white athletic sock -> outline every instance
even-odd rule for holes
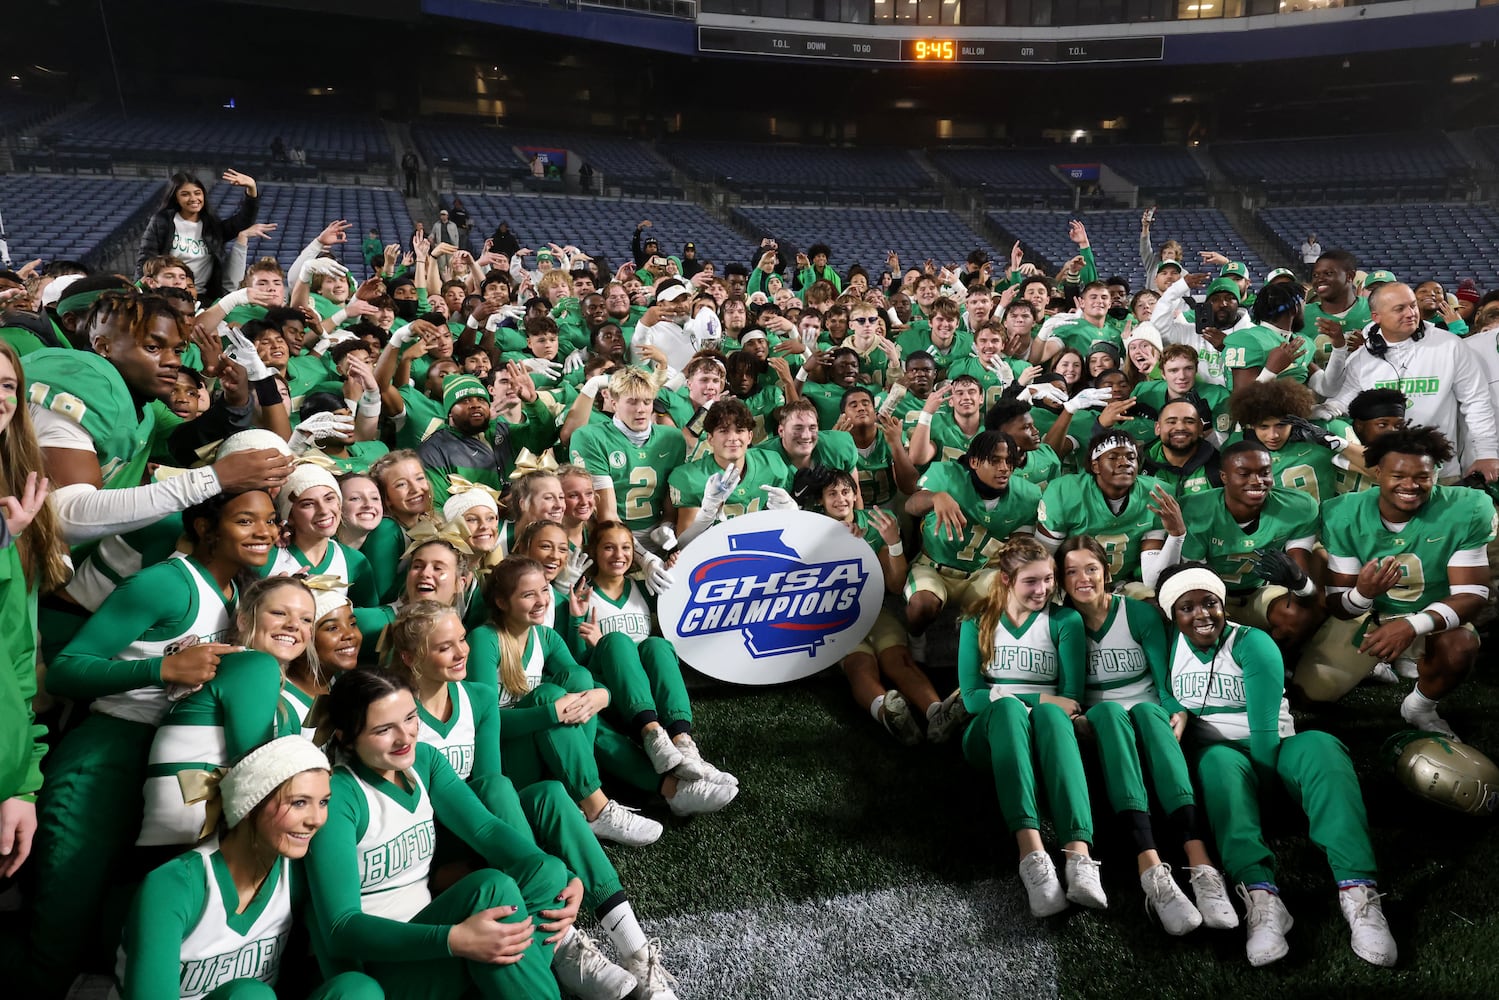
[[[575,926],[570,926],[564,934],[562,938],[556,943],[554,953],[554,961],[556,960],[556,956],[573,938],[576,929]]]
[[[1422,715],[1435,714],[1439,702],[1426,696],[1419,690],[1419,684],[1406,696],[1405,707],[1413,714],[1417,713]]]
[[[886,696],[882,694],[874,699],[870,704],[869,711],[875,721],[880,721],[880,714]]]
[[[599,923],[621,957],[632,955],[647,946],[647,938],[634,913],[632,906],[628,901],[623,901],[599,917]]]

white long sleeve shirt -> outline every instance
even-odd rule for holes
[[[1223,368],[1222,353],[1198,333],[1195,323],[1184,315],[1185,304],[1190,287],[1185,278],[1181,278],[1168,287],[1158,300],[1152,312],[1151,322],[1161,334],[1164,344],[1185,344],[1194,348],[1199,353],[1199,377],[1210,383],[1227,387],[1227,376]],[[1221,332],[1225,334],[1254,325],[1247,312],[1241,309],[1234,324]]]

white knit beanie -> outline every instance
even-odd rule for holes
[[[335,478],[331,472],[319,465],[300,461],[295,466],[276,496],[275,501],[279,518],[284,521],[288,518],[291,506],[296,497],[304,491],[317,486],[325,486],[333,490],[341,506],[342,502],[341,491]]]
[[[219,787],[225,820],[230,828],[237,826],[251,811],[285,782],[296,775],[309,770],[331,770],[327,756],[300,734],[274,739],[251,751],[223,777]]]

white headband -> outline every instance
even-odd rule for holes
[[[498,516],[498,505],[492,496],[484,489],[469,489],[452,493],[444,505],[442,512],[443,519],[450,521],[459,519],[468,511],[477,507],[486,507]]]
[[[1159,605],[1168,615],[1173,613],[1175,603],[1185,594],[1192,591],[1201,590],[1214,594],[1221,602],[1225,597],[1226,591],[1225,585],[1220,577],[1209,569],[1193,567],[1177,573],[1169,578],[1158,589],[1157,598]]]
[[[298,734],[273,740],[251,751],[223,777],[218,790],[222,796],[224,816],[230,829],[237,826],[256,806],[289,779],[305,771],[330,769],[328,758],[308,740]]]
[[[1133,453],[1138,454],[1138,448],[1136,443],[1129,435],[1122,432],[1113,432],[1105,435],[1092,447],[1090,454],[1090,461],[1096,461],[1105,453],[1116,448],[1127,448]]]

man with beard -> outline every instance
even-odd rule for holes
[[[1270,452],[1259,443],[1245,440],[1227,447],[1222,457],[1222,487],[1184,498],[1183,517],[1193,528],[1181,547],[1183,561],[1203,560],[1225,581],[1227,613],[1235,622],[1270,631],[1264,606],[1255,601],[1256,592],[1269,585],[1283,586],[1306,605],[1315,607],[1319,591],[1311,578],[1313,550],[1317,540],[1319,504],[1305,493],[1274,486]]]
[[[1179,399],[1201,400],[1207,406],[1211,426],[1206,429],[1209,437],[1220,443],[1232,428],[1232,421],[1228,413],[1229,392],[1222,386],[1205,381],[1199,375],[1199,357],[1195,349],[1183,344],[1173,344],[1165,347],[1158,362],[1162,378],[1150,379],[1137,384],[1131,394],[1138,402],[1131,415],[1139,418],[1157,419],[1167,403]]]
[[[1219,453],[1205,437],[1205,426],[1202,409],[1204,405],[1200,400],[1183,398],[1168,401],[1156,416],[1155,429],[1156,441],[1147,449],[1142,464],[1146,473],[1162,482],[1178,498],[1203,493],[1222,485]]]
[[[1333,249],[1321,254],[1311,268],[1311,282],[1315,300],[1305,305],[1303,323],[1297,332],[1313,340],[1317,350],[1311,359],[1326,367],[1329,354],[1335,349],[1340,350],[1346,345],[1345,335],[1363,330],[1371,320],[1370,304],[1359,296],[1355,281],[1358,265],[1354,255],[1345,250]]]
[[[1204,380],[1217,385],[1227,385],[1222,353],[1227,336],[1234,331],[1252,325],[1252,319],[1240,306],[1235,285],[1231,294],[1221,287],[1215,301],[1206,302],[1194,313],[1183,308],[1190,290],[1207,286],[1209,276],[1205,273],[1195,273],[1178,278],[1166,288],[1153,309],[1150,322],[1162,336],[1165,344],[1185,344],[1194,348],[1199,354],[1199,374]]]
[[[690,290],[682,282],[671,280],[662,283],[656,290],[655,304],[642,315],[631,337],[631,347],[634,363],[643,363],[647,356],[644,347],[655,347],[663,353],[670,368],[681,371],[698,349],[684,329],[692,303]]]
[[[1139,475],[1139,448],[1133,438],[1121,431],[1110,431],[1093,438],[1087,446],[1086,471],[1053,481],[1046,489],[1040,506],[1037,538],[1053,553],[1066,538],[1085,534],[1094,536],[1108,555],[1111,580],[1123,583],[1141,583],[1151,592],[1161,571],[1178,560],[1185,527],[1177,501],[1159,481]]]
[[[1443,285],[1434,279],[1427,279],[1416,286],[1415,291],[1423,322],[1428,323],[1439,329],[1444,329],[1458,336],[1465,336],[1469,330],[1468,324],[1448,301]]]
[[[509,444],[509,424],[495,424],[493,436],[489,433],[493,416],[490,395],[480,380],[472,375],[456,374],[444,378],[442,404],[448,415],[447,423],[425,439],[417,450],[432,489],[435,510],[440,510],[448,497],[450,488],[449,476],[457,475],[500,491],[504,486],[514,458]]]

